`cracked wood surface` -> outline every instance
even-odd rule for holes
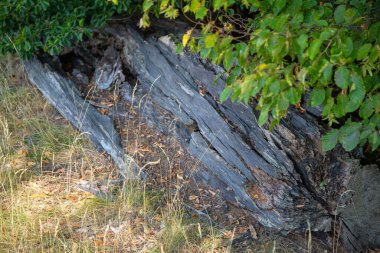
[[[112,120],[108,117],[101,114],[89,103],[83,98],[73,82],[62,75],[47,64],[43,63],[36,56],[34,58],[24,63],[25,68],[29,79],[43,94],[48,101],[68,120],[80,131],[88,135],[94,143],[108,153],[112,158],[119,169],[121,175],[125,178],[137,178],[139,171],[137,165],[131,158],[124,154],[119,136],[114,127]]]

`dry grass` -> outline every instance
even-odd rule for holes
[[[116,169],[105,155],[98,152],[85,136],[73,129],[42,97],[39,92],[27,83],[19,62],[8,60],[1,61],[0,69],[0,252],[227,252],[230,240],[222,239],[222,232],[204,224],[187,214],[183,209],[180,201],[164,191],[158,191],[139,182],[126,182],[120,187],[107,187],[107,183],[117,176]],[[97,198],[90,194],[79,190],[76,186],[82,179],[91,182],[103,182],[99,187],[107,191],[112,191],[117,199],[108,201]]]

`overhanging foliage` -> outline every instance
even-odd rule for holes
[[[309,91],[308,105],[322,107],[321,115],[334,129],[324,136],[322,146],[325,151],[334,148],[338,142],[349,152],[359,145],[370,144],[373,151],[380,146],[380,35],[380,22],[377,14],[380,10],[380,1],[342,0],[334,2],[309,0],[271,0],[267,1],[249,0],[187,0],[183,1],[155,0],[146,0],[142,2],[122,1],[108,2],[104,0],[86,1],[31,1],[24,0],[0,2],[0,32],[5,35],[0,41],[0,52],[17,52],[25,58],[40,50],[54,54],[58,53],[60,48],[68,45],[75,40],[82,40],[82,33],[89,33],[89,28],[103,25],[115,12],[141,13],[140,27],[148,27],[150,16],[177,18],[181,12],[194,26],[184,36],[179,51],[186,47],[217,64],[222,64],[229,74],[226,87],[221,96],[221,101],[228,99],[249,103],[253,96],[258,100],[257,108],[261,111],[258,124],[263,125],[271,118],[271,128],[279,123],[281,118],[286,116],[289,106],[293,105],[301,110],[301,97]],[[193,31],[197,28],[201,30],[200,34]]]

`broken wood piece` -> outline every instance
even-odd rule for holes
[[[97,187],[93,185],[89,182],[84,180],[82,180],[77,184],[77,188],[81,190],[92,194],[98,198],[108,201],[112,201],[116,198],[112,194],[104,192]]]
[[[107,89],[111,87],[111,85],[117,82],[120,84],[125,80],[125,78],[122,72],[122,67],[121,60],[117,52],[113,46],[109,46],[106,50],[103,57],[98,65],[95,70],[92,80],[96,87],[100,89]]]
[[[91,140],[100,148],[106,151],[112,158],[119,169],[120,175],[127,179],[144,177],[143,173],[133,159],[124,153],[119,136],[115,128],[111,119],[101,114],[87,101],[82,98],[79,91],[73,82],[63,76],[57,71],[52,68],[49,64],[43,63],[36,57],[24,62],[24,65],[29,79],[43,94],[48,101],[68,120],[80,131],[88,134]]]

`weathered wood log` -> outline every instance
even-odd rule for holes
[[[105,30],[125,42],[122,54],[124,63],[137,77],[140,83],[140,89],[148,93],[152,100],[161,107],[173,113],[179,122],[182,132],[181,140],[185,140],[184,144],[191,153],[205,163],[209,170],[200,172],[199,176],[212,185],[221,190],[222,194],[238,205],[251,211],[264,226],[287,230],[306,229],[308,218],[314,230],[328,230],[331,220],[327,210],[306,190],[300,174],[296,172],[294,163],[278,145],[282,145],[281,138],[298,143],[304,141],[308,134],[313,135],[319,135],[318,129],[296,114],[295,123],[299,123],[299,139],[289,130],[285,127],[279,128],[277,135],[259,127],[254,116],[252,109],[243,105],[229,103],[221,104],[217,103],[218,92],[225,86],[221,79],[214,87],[210,85],[216,77],[214,73],[205,69],[201,64],[194,64],[187,56],[177,57],[173,51],[173,47],[168,47],[169,39],[165,37],[158,41],[151,37],[147,42],[137,32],[130,28],[116,27]],[[203,97],[199,92],[199,84],[205,87],[209,93]]]
[[[24,62],[25,69],[28,75],[29,80],[38,88],[52,105],[68,120],[78,129],[88,135],[96,145],[108,153],[112,158],[119,169],[121,175],[126,178],[136,178],[139,173],[139,169],[136,163],[131,158],[124,154],[119,136],[114,127],[112,120],[108,117],[101,114],[87,101],[83,99],[75,84],[50,66],[41,62],[37,57],[28,61]]]
[[[361,166],[360,161],[338,147],[331,152],[323,153],[320,147],[320,139],[326,129],[318,123],[318,110],[311,109],[304,113],[291,109],[286,119],[272,131],[258,126],[254,102],[248,105],[229,102],[219,103],[218,98],[225,85],[223,70],[199,59],[196,55],[185,53],[178,55],[174,52],[174,46],[169,37],[150,33],[143,35],[130,26],[120,25],[108,26],[104,31],[122,45],[118,57],[122,60],[124,75],[130,74],[139,82],[132,97],[132,88],[127,81],[123,83],[124,97],[132,103],[137,102],[142,117],[163,132],[175,135],[185,149],[204,164],[207,169],[196,171],[195,178],[218,190],[226,200],[249,211],[262,225],[285,232],[310,230],[317,231],[338,231],[332,237],[335,241],[341,237],[348,251],[362,251],[370,247],[380,247],[380,215],[378,211],[380,207],[379,182],[380,172],[378,166]],[[38,61],[30,61],[28,69],[37,69],[30,78],[43,92],[63,114],[69,107],[60,101],[65,95],[54,97],[50,94],[63,79],[47,67],[40,67]],[[61,80],[53,85],[37,85],[49,79]],[[74,126],[76,120],[70,113],[66,113],[68,118],[72,118]],[[215,79],[220,72],[223,76],[213,85]],[[50,73],[42,76],[41,71]],[[89,64],[95,61],[85,61]],[[95,58],[89,54],[88,58]]]
[[[354,159],[339,147],[326,154],[321,152],[320,139],[325,129],[318,124],[315,111],[308,113],[301,113],[292,109],[287,118],[271,132],[258,126],[253,105],[249,106],[228,102],[221,104],[217,100],[226,83],[222,78],[212,85],[217,75],[215,68],[203,62],[193,55],[187,54],[177,55],[173,44],[167,36],[156,38],[152,34],[144,37],[131,27],[113,26],[104,30],[124,43],[121,58],[125,66],[139,81],[138,92],[141,98],[149,99],[150,113],[142,112],[147,117],[161,127],[164,122],[154,115],[160,115],[160,111],[165,110],[171,113],[176,122],[178,137],[186,149],[206,165],[207,170],[198,171],[196,175],[198,179],[219,190],[227,200],[250,211],[255,218],[265,226],[285,231],[305,231],[309,227],[314,231],[331,231],[332,220],[340,219],[344,224],[346,249],[360,251],[369,246],[380,246],[379,238],[356,235],[363,229],[377,235],[379,231],[378,224],[370,224],[370,218],[380,218],[376,210],[380,207],[380,194],[368,200],[366,207],[370,216],[347,223],[348,212],[355,209],[353,205],[346,206],[345,211],[339,210],[341,197],[350,188],[350,178],[361,170],[369,171],[374,175],[380,175],[378,166],[361,168],[358,160]],[[371,181],[371,193],[376,189],[377,181]]]

